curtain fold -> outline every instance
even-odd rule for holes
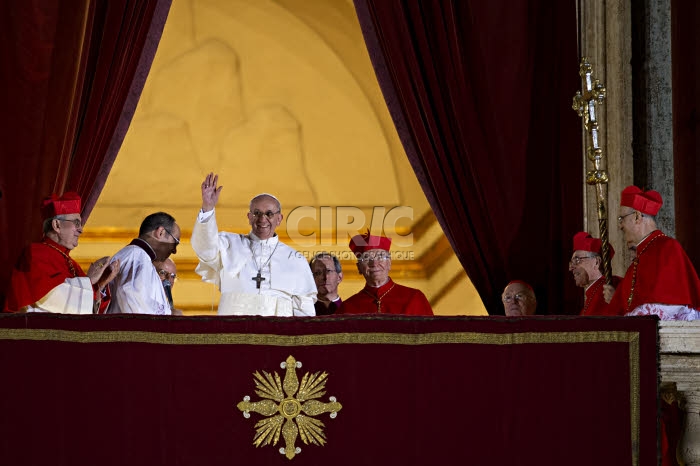
[[[410,162],[430,204],[452,246],[491,315],[504,313],[499,295],[510,279],[523,279],[535,287],[539,313],[578,313],[582,297],[566,270],[573,236],[582,226],[581,120],[571,108],[572,97],[579,86],[575,3],[528,0],[404,2],[397,0],[355,0],[356,9],[377,77]]]
[[[24,246],[42,237],[39,207],[42,198],[53,192],[76,191],[83,197],[83,218],[85,222],[97,200],[132,117],[160,38],[172,0],[107,1],[13,0],[4,5],[0,14],[0,105],[3,109],[0,125],[0,226],[3,240],[0,249],[0,303],[1,306],[12,266]]]
[[[682,245],[696,269],[700,269],[700,245],[697,240],[700,235],[700,219],[697,214],[697,193],[700,186],[700,147],[698,112],[700,108],[700,87],[696,78],[700,72],[700,40],[697,33],[697,27],[700,22],[700,6],[695,2],[671,0],[672,90],[674,176],[675,226],[676,238]]]

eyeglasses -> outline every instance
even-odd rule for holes
[[[327,269],[325,270],[313,271],[312,273],[315,278],[318,278],[323,277],[327,275],[331,275],[334,273],[339,273],[335,270],[331,269]]]
[[[382,261],[390,260],[391,258],[390,254],[381,253],[374,255],[375,254],[369,255],[364,253],[357,256],[357,261],[359,262]]]
[[[172,234],[167,228],[163,227],[163,228],[175,241],[176,245],[178,245],[180,244],[180,240],[172,235]]]
[[[262,212],[258,210],[253,211],[255,212],[251,212],[251,215],[255,218],[261,218],[259,217],[263,216],[267,217],[270,220],[276,215],[280,213],[280,211],[272,212],[274,211],[269,210],[265,212]]]
[[[583,260],[596,257],[597,256],[591,255],[587,256],[573,256],[569,263],[570,266],[574,265],[578,266]]]
[[[82,224],[81,219],[66,219],[56,218],[60,221],[68,222],[73,223],[76,228],[81,228],[82,226]]]
[[[514,295],[509,294],[505,295],[502,296],[502,299],[503,303],[510,303],[516,301],[521,302],[519,301],[523,301],[529,297],[527,294],[523,293],[518,293]]]
[[[628,216],[636,213],[638,211],[634,211],[625,215],[619,216],[617,217],[618,225],[620,225],[623,221],[624,218]]]
[[[173,282],[177,281],[177,276],[175,273],[171,273],[163,269],[159,269],[161,270],[158,270],[158,274],[163,280],[168,279],[169,279]]]

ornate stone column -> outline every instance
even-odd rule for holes
[[[684,433],[680,443],[679,453],[686,466],[700,466],[700,321],[694,322],[661,322],[659,331],[660,337],[660,362],[661,384],[675,383],[678,392],[685,401],[686,420]]]
[[[675,236],[675,218],[674,177],[671,34],[671,0],[633,0],[632,11],[632,52],[633,121],[634,179],[636,186],[657,190],[663,196],[664,204],[656,218],[659,228],[668,235]]]

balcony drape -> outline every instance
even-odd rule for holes
[[[365,316],[298,318],[238,317],[71,316],[31,314],[0,315],[0,463],[14,466],[173,465],[190,466],[271,465],[422,465],[656,466],[657,362],[657,321],[656,317],[620,318],[542,317],[530,318]],[[343,406],[336,417],[310,408],[290,423],[321,421],[325,446],[306,444],[299,434],[293,444],[302,451],[289,462],[278,450],[287,445],[283,436],[273,445],[253,446],[259,421],[282,417],[276,407],[265,415],[251,410],[247,419],[237,406],[246,396],[278,407],[285,398],[286,413],[295,414],[296,400],[329,403],[332,396]],[[300,385],[325,372],[327,376],[317,399]],[[277,373],[280,396],[268,398],[254,373],[271,382]],[[292,355],[300,365],[280,367]]]
[[[12,266],[26,244],[41,237],[41,221],[39,207],[42,198],[54,192],[77,191],[83,198],[83,220],[87,219],[98,197],[130,123],[154,56],[172,0],[74,0],[10,0],[0,10],[0,176],[0,302],[1,307]]]
[[[366,43],[384,96],[409,159],[426,196],[454,250],[490,313],[503,313],[500,294],[510,279],[523,279],[535,287],[541,313],[580,312],[580,293],[567,273],[572,236],[582,228],[582,194],[581,121],[571,108],[572,97],[579,86],[575,2],[517,0],[404,2],[399,0],[354,0]]]

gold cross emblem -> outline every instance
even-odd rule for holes
[[[291,459],[302,451],[295,445],[298,435],[306,445],[312,444],[323,446],[326,442],[323,422],[313,417],[326,412],[330,413],[330,418],[334,419],[343,406],[333,396],[329,397],[329,402],[325,403],[317,400],[323,396],[328,376],[327,372],[305,373],[300,383],[295,370],[302,365],[291,355],[279,366],[286,371],[283,383],[276,371],[272,374],[262,370],[262,376],[257,370],[254,374],[255,393],[264,400],[251,402],[248,395],[237,406],[245,418],[249,418],[252,411],[267,417],[255,423],[256,432],[252,443],[257,447],[278,443],[281,434],[284,438],[285,446],[279,449],[280,453]]]

